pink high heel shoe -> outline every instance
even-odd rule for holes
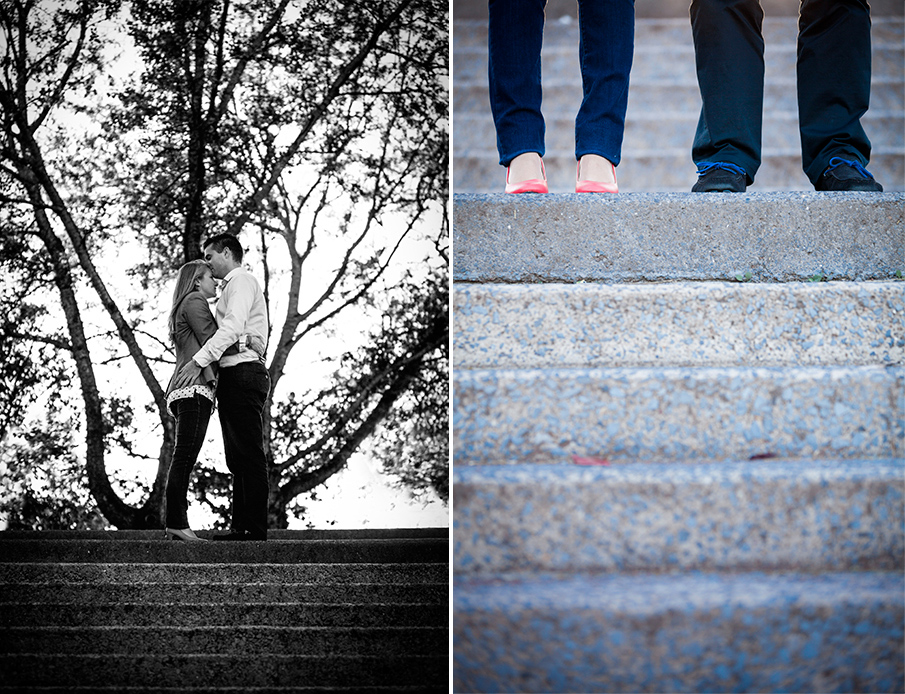
[[[507,172],[505,192],[509,194],[528,193],[540,193],[544,194],[549,193],[543,161],[541,159],[541,168],[543,179],[530,179],[510,184],[509,181],[509,167],[507,167]]]
[[[576,173],[576,184],[575,193],[618,193],[618,185],[616,181],[615,168],[611,163],[613,174],[614,182],[607,183],[590,180],[579,180],[580,174],[580,162],[579,160]]]

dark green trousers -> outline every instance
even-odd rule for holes
[[[797,65],[797,87],[803,170],[813,184],[835,156],[855,160],[866,166],[870,155],[870,142],[859,121],[869,106],[871,69],[870,12],[867,0],[802,0],[800,8]],[[764,66],[763,11],[758,0],[692,0],[690,10],[696,57],[697,74],[703,105],[692,149],[692,159],[697,164],[704,162],[729,162],[745,169],[750,186],[761,163]]]

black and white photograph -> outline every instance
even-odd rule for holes
[[[270,0],[0,0],[0,599],[0,689],[12,691],[449,691],[449,7],[434,0],[338,1]]]

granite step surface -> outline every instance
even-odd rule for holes
[[[0,656],[0,690],[15,692],[27,691],[186,692],[296,692],[333,690],[340,691],[412,691],[447,692],[448,655],[398,655],[354,656],[282,654],[252,655],[179,653],[138,655],[93,653],[73,655],[17,654]],[[441,677],[443,685],[431,684]]]
[[[446,570],[446,562],[362,563],[351,562],[329,563],[268,563],[247,561],[242,563],[216,562],[195,562],[173,554],[170,561],[133,563],[97,561],[87,557],[83,561],[59,563],[43,561],[32,562],[0,561],[0,574],[4,585],[19,583],[37,586],[51,585],[79,587],[92,584],[103,588],[119,586],[125,590],[135,586],[148,586],[151,592],[155,586],[164,586],[176,583],[202,589],[232,590],[236,585],[263,587],[271,585],[300,586],[338,586],[342,589],[352,589],[359,584],[393,585],[398,584],[426,585],[441,582]]]
[[[438,562],[446,559],[447,539],[425,538],[351,540],[270,540],[263,542],[206,542],[200,543],[168,542],[162,539],[112,540],[97,539],[67,540],[35,538],[29,539],[5,539],[0,534],[0,555],[3,562],[66,562],[91,561],[113,563],[170,563],[175,562],[210,563],[321,563]]]
[[[609,463],[579,459],[583,463],[460,467],[455,472],[454,564],[457,577],[498,575],[513,571],[574,573],[587,571],[669,573],[680,571],[809,571],[895,570],[905,565],[905,512],[905,462],[901,459],[810,459],[788,460],[774,458],[717,462]]]
[[[457,369],[576,367],[745,366],[905,365],[905,281],[840,282],[807,281],[794,283],[710,282],[683,282],[636,284],[456,284],[452,293],[455,319],[453,355]]]
[[[268,540],[350,540],[389,539],[396,540],[420,538],[448,539],[449,529],[444,527],[433,528],[429,527],[415,528],[312,529],[301,530],[273,529],[268,531]],[[19,539],[116,540],[157,540],[166,539],[165,531],[161,529],[137,530],[74,530],[52,529],[36,531],[15,529],[0,531],[0,538],[8,540]],[[210,539],[221,532],[210,530],[197,530],[195,534],[204,539]]]
[[[455,282],[649,282],[687,280],[732,281],[739,277],[756,282],[791,282],[808,280],[817,275],[826,280],[889,280],[905,275],[905,194],[788,192],[735,194],[630,193],[615,195],[453,195],[453,278]]]
[[[580,96],[574,2],[549,1],[543,62],[549,196],[497,196],[502,180],[486,89],[486,3],[458,0],[453,4],[454,468],[453,691],[902,691],[903,683],[905,383],[903,379],[905,213],[905,35],[901,3],[872,3],[872,94],[864,125],[873,144],[870,168],[887,190],[883,195],[816,194],[800,168],[795,71],[797,1],[767,0],[764,163],[744,196],[688,195],[695,178],[690,149],[700,107],[686,2],[636,2],[636,43],[618,196],[575,196],[573,127]]]
[[[267,542],[218,543],[178,543],[164,540],[163,531],[16,532],[0,534],[0,691],[160,691],[225,692],[338,690],[343,691],[448,691],[449,595],[449,529],[413,531],[323,532],[276,531]]]
[[[168,628],[221,628],[231,625],[253,628],[275,628],[299,624],[312,629],[369,629],[410,627],[432,629],[431,625],[444,624],[448,610],[448,582],[430,587],[411,588],[407,591],[394,591],[378,584],[344,586],[330,594],[319,594],[315,586],[286,586],[282,595],[258,595],[252,586],[237,586],[236,591],[196,588],[180,591],[174,590],[172,584],[148,586],[148,592],[116,590],[93,591],[86,587],[69,585],[65,588],[16,585],[6,592],[0,626],[11,630],[97,628],[121,629],[125,627],[158,628],[162,623]],[[25,595],[26,587],[34,591],[30,597]]]
[[[905,455],[905,367],[707,367],[492,369],[460,370],[454,374],[453,423],[454,465],[468,465],[559,462],[575,455],[621,460],[718,460],[769,454],[781,457],[896,457]]]
[[[903,690],[903,573],[899,570],[887,572],[862,571],[825,574],[744,572],[667,574],[624,573],[554,574],[512,572],[488,578],[457,575],[454,584],[453,691],[534,692],[563,691],[604,692],[890,692]]]

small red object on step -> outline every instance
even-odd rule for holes
[[[598,465],[609,466],[610,464],[607,460],[598,458],[588,457],[583,457],[575,455],[572,455],[572,459],[574,464],[581,465]]]

